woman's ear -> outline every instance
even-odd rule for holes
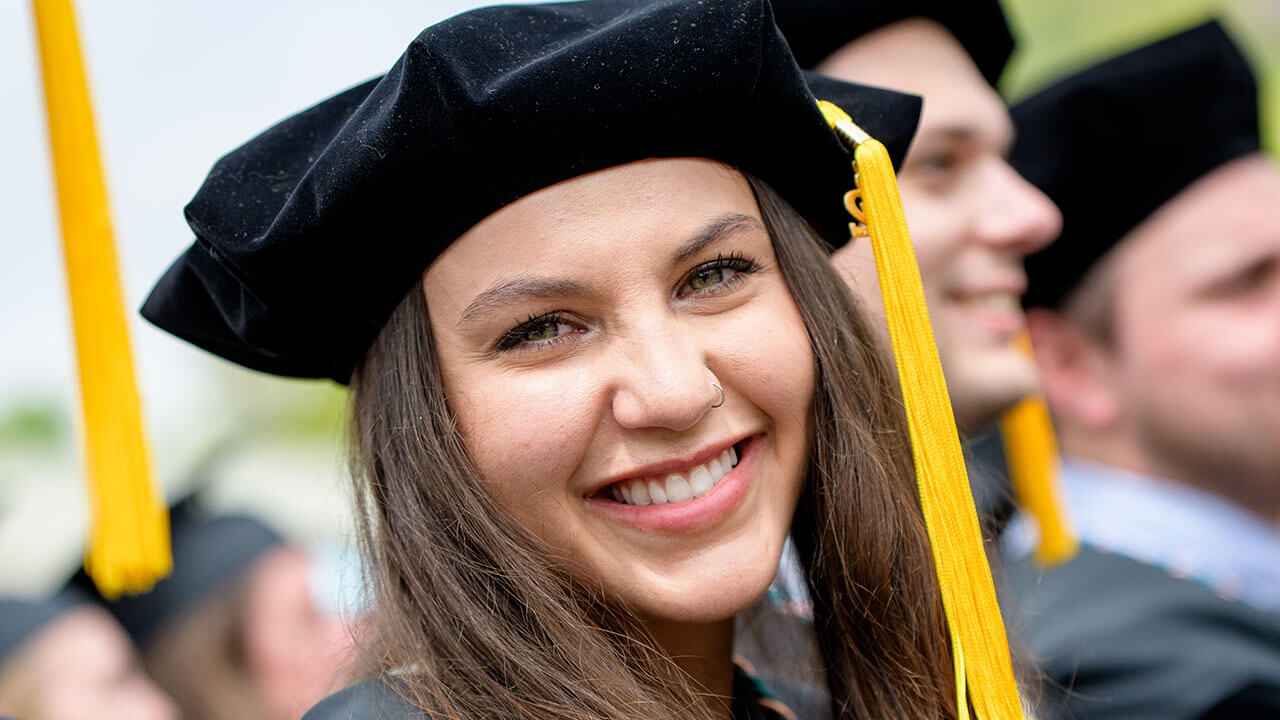
[[[1044,396],[1056,423],[1066,429],[1073,426],[1095,431],[1112,426],[1119,421],[1121,404],[1112,379],[1112,351],[1092,332],[1062,313],[1041,308],[1027,310],[1027,325]]]

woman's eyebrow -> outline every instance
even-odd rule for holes
[[[457,326],[496,307],[504,305],[516,300],[528,298],[543,298],[585,294],[586,289],[582,284],[567,280],[559,280],[535,277],[521,277],[498,284],[482,292],[462,311]]]
[[[460,325],[496,307],[527,298],[544,298],[586,294],[586,288],[581,284],[573,281],[531,277],[520,277],[491,286],[475,297],[462,312],[456,325]],[[699,232],[676,251],[671,264],[676,265],[686,260],[710,244],[740,230],[752,228],[764,231],[764,226],[757,218],[739,213],[730,213],[719,217],[706,224]]]
[[[693,237],[678,249],[672,260],[671,265],[680,264],[694,255],[710,244],[740,230],[750,228],[764,230],[764,226],[757,218],[739,213],[732,213],[718,217],[707,224]]]

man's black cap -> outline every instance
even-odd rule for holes
[[[776,20],[801,67],[813,68],[846,44],[862,36],[899,21],[917,17],[934,20],[951,32],[968,53],[987,81],[994,87],[1007,63],[1015,45],[1007,20],[998,0],[774,0]]]
[[[1034,95],[1011,109],[1018,135],[1010,161],[1022,175],[1045,192],[1061,208],[1064,224],[1059,240],[1026,260],[1029,285],[1026,306],[1058,307],[1097,261],[1148,216],[1196,180],[1229,161],[1260,150],[1256,79],[1241,52],[1218,22],[1210,22],[1084,70]]]
[[[834,246],[849,238],[842,194],[854,186],[849,154],[826,124],[764,0],[595,0],[591,2],[485,8],[460,15],[425,30],[384,77],[357,86],[283,121],[220,160],[185,211],[197,240],[165,273],[142,308],[143,316],[162,328],[241,365],[280,375],[332,378],[344,384],[393,309],[438,254],[470,226],[523,195],[578,175],[650,157],[708,157],[733,165],[770,183]],[[840,105],[900,160],[919,120],[919,97],[821,79],[823,98]]]

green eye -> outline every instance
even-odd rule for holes
[[[559,335],[561,323],[549,320],[538,323],[528,328],[524,334],[524,339],[531,342],[535,342],[549,340]]]
[[[724,268],[711,268],[696,273],[690,280],[689,286],[694,290],[700,290],[708,288],[723,282],[724,278]]]
[[[533,317],[506,332],[495,344],[495,350],[502,351],[518,349],[538,349],[548,347],[583,331],[582,327],[571,320],[555,313],[538,317]]]
[[[757,271],[757,267],[754,261],[742,256],[735,254],[729,257],[718,257],[714,260],[702,264],[692,270],[687,276],[679,293],[682,297],[691,294],[706,296],[729,290],[746,276]]]

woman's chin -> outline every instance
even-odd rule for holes
[[[721,567],[713,568],[711,562],[707,563],[708,572],[691,577],[664,577],[647,590],[637,587],[636,597],[626,599],[641,617],[649,621],[703,624],[727,620],[747,609],[764,595],[776,575],[781,547],[780,542],[778,552],[761,553],[746,564],[740,552],[733,561],[716,563]]]

